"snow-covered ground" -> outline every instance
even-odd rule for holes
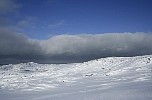
[[[64,64],[39,64],[31,62],[28,63],[14,64],[0,66],[0,100],[152,100],[152,55],[146,55],[148,56],[128,57],[115,57],[103,58],[82,63]]]

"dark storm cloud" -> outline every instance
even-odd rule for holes
[[[139,55],[152,54],[152,37],[151,33],[113,33],[99,34],[93,35],[89,34],[75,35],[60,35],[52,37],[46,40],[36,40],[30,39],[22,35],[6,29],[5,29],[0,28],[0,55],[1,63],[4,61],[13,61],[15,58],[15,61],[33,61],[43,63],[55,63],[72,62],[76,62],[85,61],[102,57],[117,56],[132,56]]]
[[[18,34],[14,32],[12,31],[14,30],[4,28],[0,28],[0,53],[1,57],[3,54],[3,56],[8,55],[6,56],[13,55],[30,55],[37,54],[39,49],[38,47],[38,43],[36,41],[29,39],[26,37],[20,34]]]

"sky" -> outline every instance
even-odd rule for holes
[[[33,61],[43,63],[57,63],[76,62],[85,61],[102,57],[119,56],[132,56],[137,55],[152,54],[152,45],[149,43],[152,42],[152,0],[0,0],[0,59],[1,59],[0,63],[9,63],[18,62]]]

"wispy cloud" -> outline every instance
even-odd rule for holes
[[[21,6],[21,4],[17,3],[16,0],[0,0],[0,27],[5,27],[10,28],[10,27],[13,22],[13,20],[10,15],[13,15],[11,16],[18,14],[16,13]]]
[[[58,22],[53,24],[49,24],[48,27],[48,28],[59,27],[65,25],[65,20],[62,20]]]
[[[0,0],[0,14],[5,14],[11,12],[13,12],[17,10],[17,7],[18,9],[21,5],[15,2],[15,0]]]
[[[47,5],[51,4],[54,0],[47,0],[46,3]]]
[[[29,16],[27,17],[22,20],[18,21],[17,26],[21,28],[35,28],[37,24],[38,20],[36,17]]]
[[[10,25],[12,21],[10,19],[6,17],[0,17],[0,27],[5,27]]]

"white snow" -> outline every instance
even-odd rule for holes
[[[62,64],[38,64],[33,62],[17,64],[12,64],[0,66],[0,100],[58,100],[114,100],[152,100],[152,55],[145,55],[147,56],[127,57],[115,57],[103,58],[82,63]]]

